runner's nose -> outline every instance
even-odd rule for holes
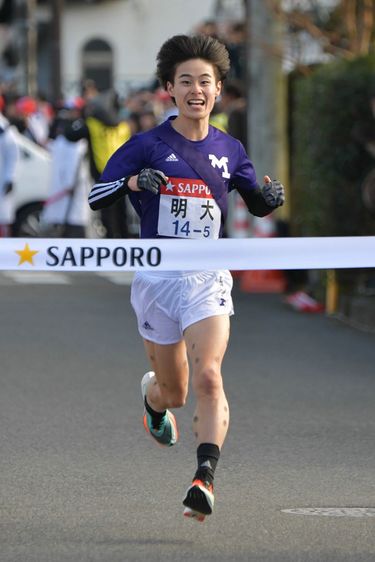
[[[200,81],[193,81],[191,87],[191,91],[194,93],[200,93],[202,92],[202,88],[199,82]]]

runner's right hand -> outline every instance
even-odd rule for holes
[[[166,185],[168,179],[162,171],[149,168],[144,168],[139,172],[137,180],[137,185],[139,189],[149,191],[154,194],[158,194],[162,183]]]

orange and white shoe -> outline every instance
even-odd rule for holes
[[[185,508],[183,515],[186,517],[195,519],[199,522],[203,522],[206,516],[212,514],[214,503],[213,485],[201,480],[195,479],[187,490],[186,495],[183,501]]]

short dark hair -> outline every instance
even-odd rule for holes
[[[212,64],[215,70],[216,79],[222,81],[224,80],[230,68],[230,61],[229,54],[224,44],[215,38],[203,35],[194,35],[190,36],[184,35],[176,35],[167,40],[160,49],[157,55],[157,76],[162,86],[166,89],[168,81],[173,83],[177,66],[186,61],[193,59],[202,59]]]

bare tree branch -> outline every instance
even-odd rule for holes
[[[265,0],[272,14],[280,18],[292,29],[299,31],[304,31],[319,43],[324,52],[340,58],[352,58],[356,56],[366,54],[370,52],[374,32],[375,10],[375,0],[341,0],[336,8],[342,16],[333,30],[321,24],[324,19],[321,2],[317,0],[307,0],[303,3],[299,0],[290,0],[286,7],[280,0]]]

